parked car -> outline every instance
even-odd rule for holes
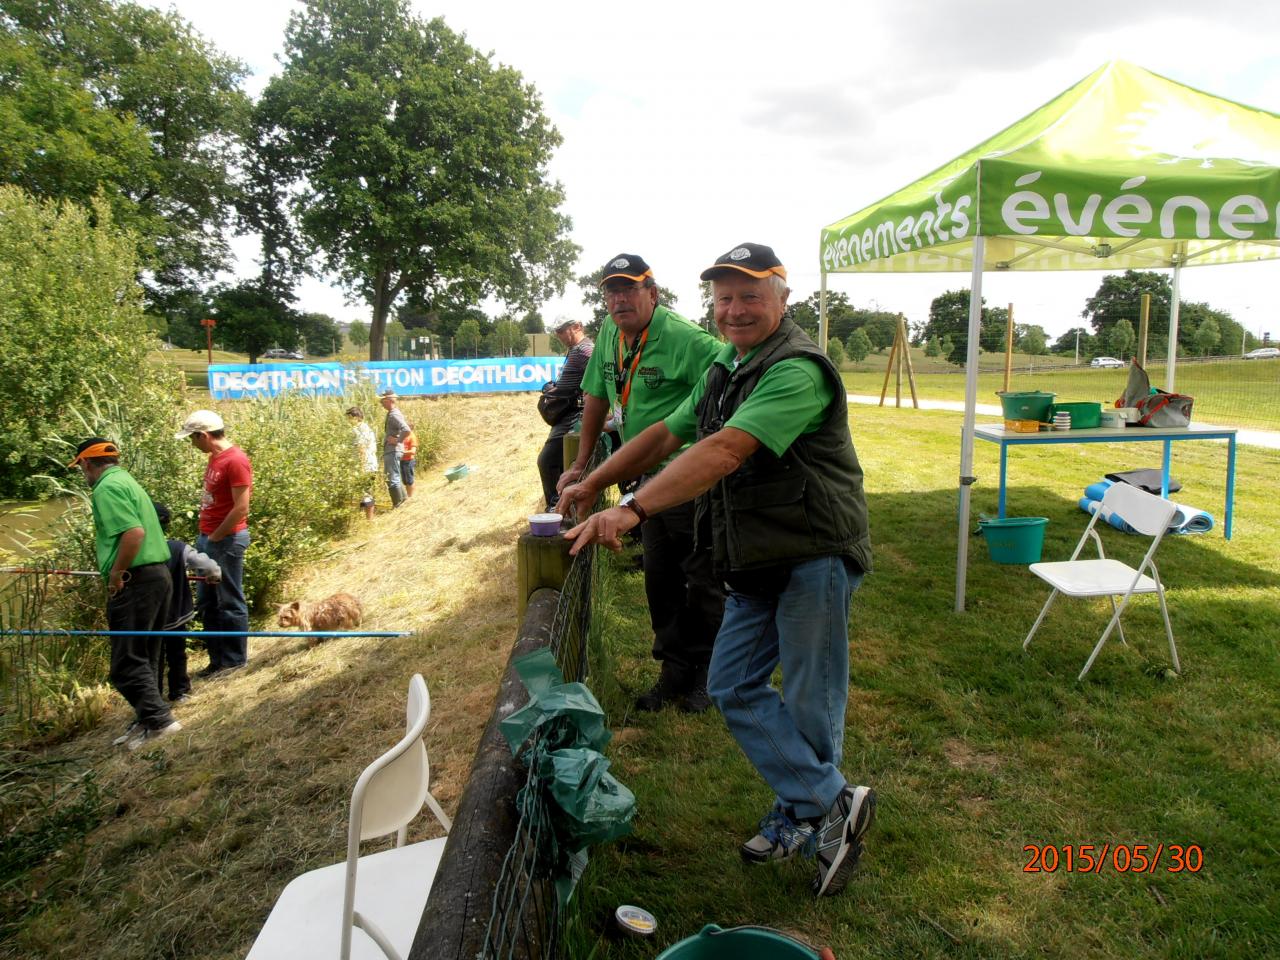
[[[1122,368],[1126,366],[1126,362],[1112,357],[1103,356],[1095,357],[1091,362],[1091,367],[1096,368]]]
[[[264,351],[262,355],[262,359],[270,360],[273,359],[285,359],[289,357],[289,352],[281,348],[271,348]]]
[[[1244,355],[1244,359],[1264,359],[1280,357],[1280,348],[1272,347],[1263,347],[1252,350]]]
[[[286,358],[296,360],[303,360],[304,356],[302,352],[297,351],[293,351],[286,354]]]

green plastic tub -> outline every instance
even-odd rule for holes
[[[1051,392],[1033,391],[1018,392],[1010,391],[998,391],[997,394],[1001,400],[1003,415],[1006,420],[1030,420],[1045,422],[1050,420],[1050,413],[1056,394]]]
[[[1094,402],[1063,402],[1053,404],[1051,416],[1059,412],[1067,412],[1071,414],[1071,429],[1094,428],[1101,426],[1101,404]]]
[[[980,518],[979,526],[987,542],[992,560],[997,563],[1024,565],[1039,562],[1042,556],[1045,528],[1049,519],[1043,517],[991,518]]]
[[[817,960],[818,953],[798,940],[766,927],[748,926],[723,929],[714,924],[708,924],[697,934],[674,944],[658,956],[657,960]]]

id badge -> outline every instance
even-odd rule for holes
[[[615,429],[621,427],[624,422],[624,410],[619,404],[614,403],[610,412],[610,419],[614,425]]]

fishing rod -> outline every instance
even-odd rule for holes
[[[205,637],[342,637],[365,637],[386,638],[412,636],[410,631],[256,631],[148,630],[0,630],[0,635],[27,636],[101,636],[109,637],[124,636],[159,637],[183,636],[196,638]]]
[[[0,567],[0,574],[50,574],[70,576],[100,577],[99,571],[88,571],[57,569],[48,569],[17,567]],[[207,579],[204,575],[189,575],[185,578],[190,581],[203,581]]]

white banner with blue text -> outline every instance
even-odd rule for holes
[[[350,387],[360,383],[371,383],[377,392],[390,388],[398,394],[407,396],[539,390],[544,383],[556,380],[565,362],[565,357],[514,357],[473,359],[365,362],[356,364],[307,363],[214,364],[209,366],[209,389],[214,400],[273,397],[287,390],[296,390],[325,395],[341,395]]]

